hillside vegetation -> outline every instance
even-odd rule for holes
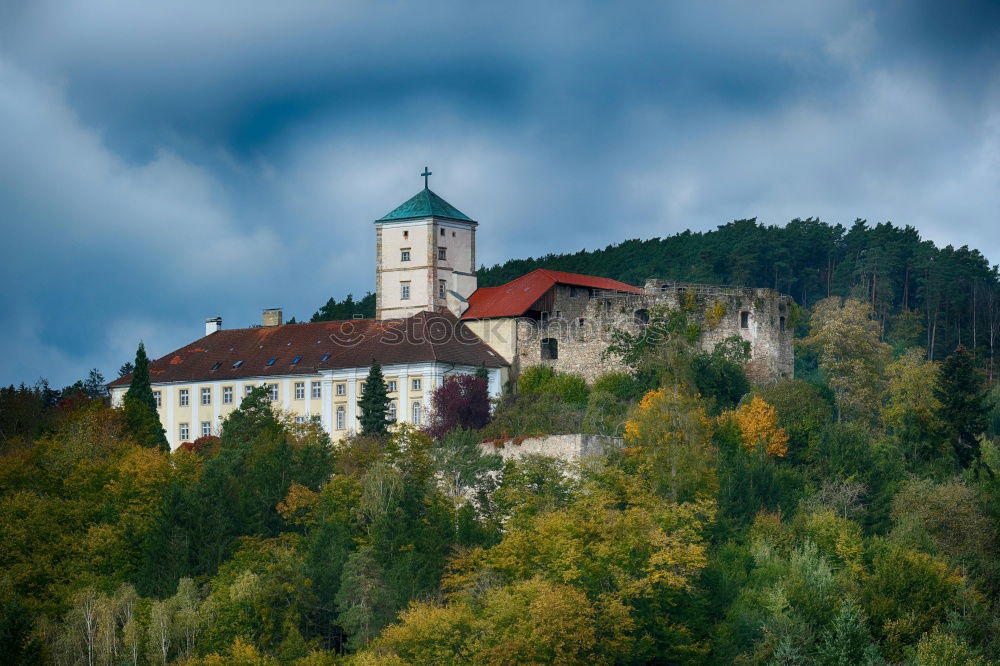
[[[742,369],[748,350],[737,338],[701,351],[686,311],[653,308],[645,332],[616,334],[607,352],[629,368],[592,382],[543,367],[526,368],[503,398],[490,404],[483,376],[450,378],[433,394],[433,410],[425,430],[387,424],[385,385],[377,364],[368,376],[361,433],[334,442],[318,427],[275,412],[264,388],[255,389],[225,420],[219,433],[166,452],[155,425],[144,350],[136,355],[130,396],[115,410],[96,392],[53,393],[24,387],[0,390],[0,653],[5,663],[106,664],[653,664],[1000,664],[1000,410],[986,342],[996,271],[969,272],[969,300],[955,278],[930,301],[914,263],[909,288],[880,271],[842,279],[843,256],[828,280],[853,298],[804,291],[796,349],[799,378],[751,388]],[[570,431],[620,436],[623,444],[577,466],[539,455],[504,463],[488,443],[515,443],[524,436]],[[928,358],[922,306],[940,302],[933,360]],[[941,256],[976,265],[978,253],[937,249],[918,242],[937,267]],[[734,223],[749,233],[781,234],[752,224]],[[714,243],[723,231],[690,237]],[[559,268],[607,274],[586,265]]]

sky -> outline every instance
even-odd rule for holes
[[[222,316],[226,328],[258,324],[262,307],[283,307],[286,317],[307,318],[330,297],[361,296],[374,287],[374,221],[421,189],[423,166],[431,167],[431,188],[478,222],[477,259],[483,264],[716,227],[734,219],[754,217],[770,225],[810,216],[848,225],[856,218],[912,225],[936,243],[979,248],[993,264],[1000,258],[1000,3],[964,1],[633,2],[261,1],[0,0],[0,350],[0,385],[47,379],[59,388],[97,368],[111,380],[142,339],[154,359],[203,335],[206,317]]]

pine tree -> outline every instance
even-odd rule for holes
[[[970,351],[960,344],[951,355],[942,363],[934,395],[940,403],[937,414],[949,429],[953,447],[959,462],[963,468],[968,468],[980,455],[978,436],[986,430],[987,398],[985,385],[981,374],[975,366],[975,360]]]
[[[136,354],[130,386],[124,398],[123,404],[126,420],[130,431],[139,444],[149,447],[157,447],[164,451],[169,451],[169,445],[159,418],[156,405],[149,378],[149,360],[145,351],[144,344],[140,342]]]
[[[83,383],[84,392],[92,399],[102,399],[106,397],[108,393],[106,386],[106,381],[104,377],[97,368],[93,368],[89,372],[87,379]]]
[[[362,433],[370,435],[379,435],[387,433],[389,423],[387,419],[388,405],[390,401],[381,366],[378,361],[373,358],[368,376],[365,383],[365,389],[361,399],[358,404],[361,411],[360,420]]]

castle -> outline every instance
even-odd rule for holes
[[[335,438],[359,428],[358,398],[364,392],[370,361],[379,360],[389,388],[391,419],[422,426],[429,412],[432,393],[448,375],[486,369],[490,394],[497,397],[522,367],[539,364],[583,375],[588,381],[619,366],[602,356],[613,330],[642,331],[656,307],[682,308],[700,325],[699,346],[707,350],[733,335],[750,342],[749,378],[758,383],[793,375],[791,299],[773,290],[681,284],[651,279],[642,288],[607,278],[538,269],[498,287],[478,287],[475,269],[477,223],[429,189],[429,170],[424,169],[424,189],[375,222],[376,248],[376,318],[283,325],[281,309],[265,309],[260,327],[224,330],[218,316],[205,320],[205,336],[150,363],[150,378],[160,417],[172,448],[202,436],[217,434],[222,420],[254,386],[267,385],[271,401],[298,421],[315,420]],[[120,404],[130,382],[128,375],[109,384],[113,404]]]

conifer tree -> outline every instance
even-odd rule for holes
[[[940,404],[938,415],[948,428],[958,461],[963,468],[968,468],[980,455],[978,436],[985,432],[987,410],[986,399],[987,395],[982,375],[975,366],[975,360],[971,352],[960,344],[951,355],[942,363],[934,393]]]
[[[130,386],[124,398],[123,404],[126,421],[130,431],[140,445],[151,447],[157,447],[164,451],[169,451],[169,446],[158,415],[154,396],[151,388],[149,376],[149,360],[145,351],[144,344],[140,342],[136,354]]]
[[[369,435],[379,435],[387,433],[389,423],[387,419],[388,405],[390,401],[380,363],[373,358],[365,384],[365,390],[358,404],[361,411],[360,421],[362,433]]]

